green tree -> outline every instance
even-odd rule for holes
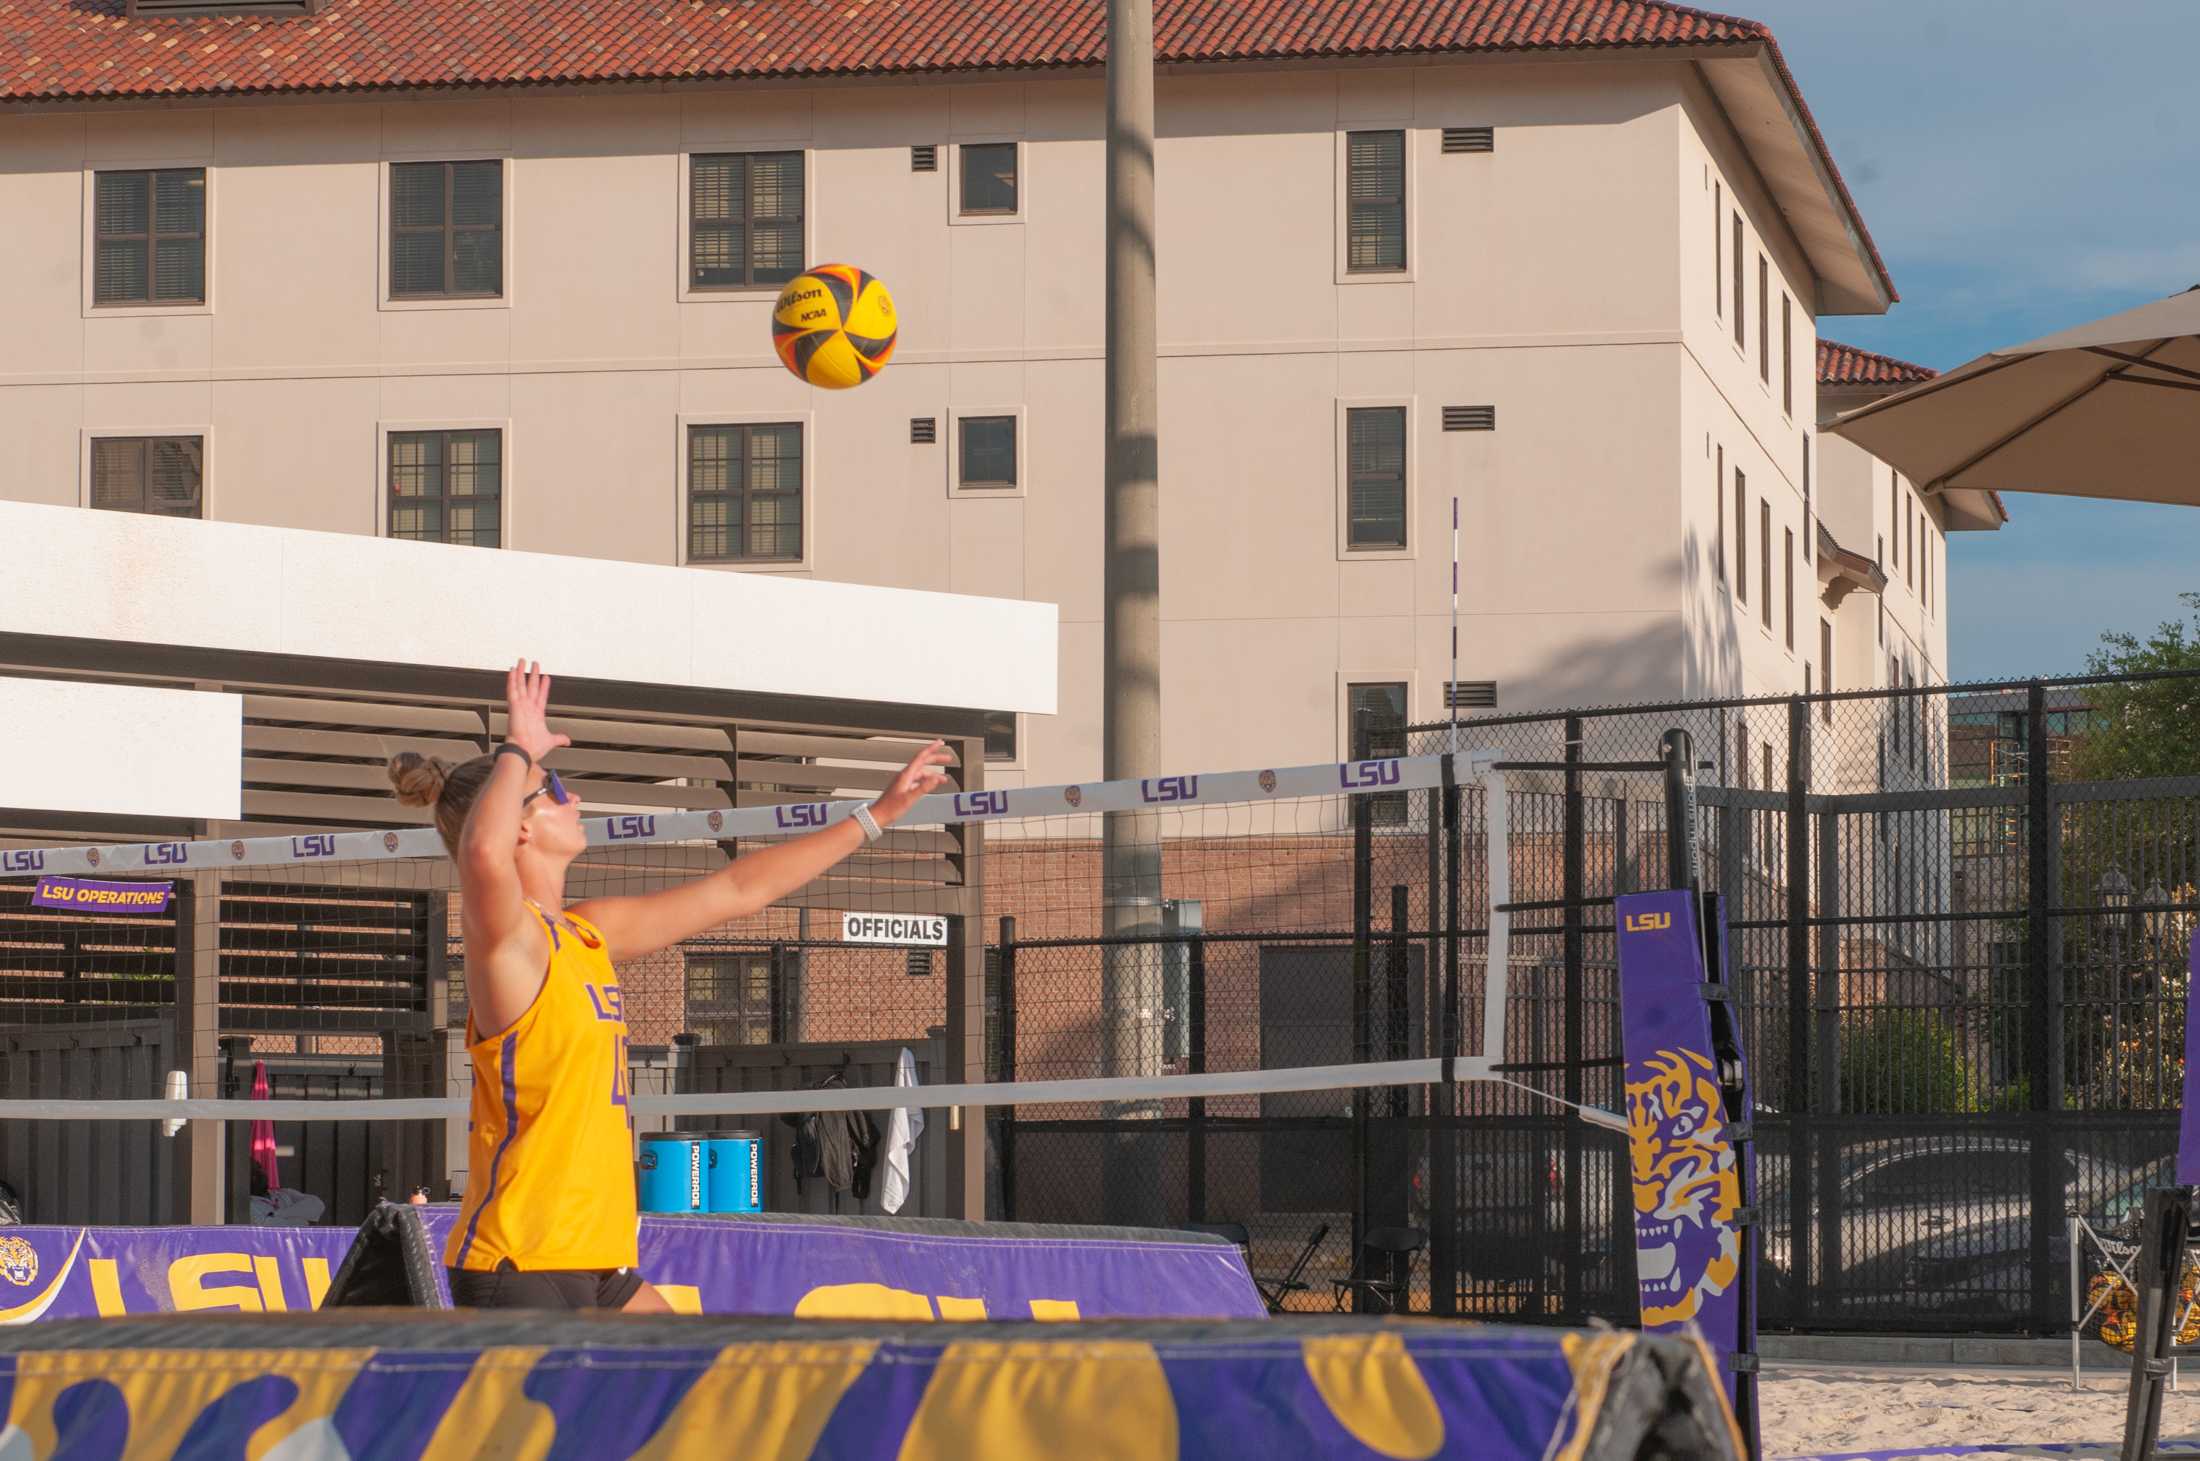
[[[2192,932],[2190,871],[2200,853],[2200,819],[2189,796],[2157,796],[2139,800],[2069,804],[2060,819],[2060,894],[2065,908],[2103,910],[2062,920],[2066,1007],[2065,1085],[2096,1109],[2144,1109],[2178,1105],[2181,1097],[2185,1010],[2184,950]],[[2187,617],[2161,623],[2148,637],[2108,632],[2089,660],[2090,671],[2116,679],[2084,688],[2091,715],[2073,727],[2068,765],[2058,775],[2083,781],[2123,781],[2200,774],[2200,592],[2180,595]],[[2127,905],[2183,905],[2173,912],[2114,912],[2117,895]]]
[[[2129,680],[2087,687],[2092,716],[2071,747],[2071,773],[2080,780],[2118,780],[2200,773],[2200,673],[2193,678]],[[2200,672],[2200,592],[2180,595],[2189,619],[2164,621],[2146,640],[2127,633],[2103,633],[2101,648],[2089,656],[2089,669],[2097,674],[2122,677],[2168,671]]]
[[[1947,1011],[1883,1008],[1870,1012],[1861,1022],[1844,1029],[1840,1052],[1841,1108],[1844,1112],[1880,1114],[1941,1114],[1970,1112],[1975,1106],[1972,1071],[1962,1055]]]

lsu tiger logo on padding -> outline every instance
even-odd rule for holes
[[[895,307],[885,284],[853,265],[831,264],[816,266],[787,283],[779,295],[773,314],[773,346],[785,367],[810,384],[831,390],[858,386],[883,370],[892,356],[898,332]]]
[[[35,1248],[27,1241],[19,1237],[9,1236],[0,1239],[0,1276],[18,1287],[29,1287],[38,1277],[39,1261]]]
[[[1646,1077],[1625,1082],[1642,1319],[1647,1328],[1695,1318],[1707,1296],[1725,1293],[1739,1274],[1741,1185],[1739,1162],[1723,1123],[1721,1091],[1710,1077],[1711,1061],[1695,1051],[1660,1050],[1648,1063]]]

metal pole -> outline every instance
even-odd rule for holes
[[[1586,848],[1585,805],[1581,772],[1575,768],[1582,761],[1586,722],[1578,715],[1566,719],[1562,862],[1564,909],[1562,938],[1564,1003],[1562,1019],[1564,1099],[1577,1110],[1585,1099],[1583,1062],[1586,1057],[1583,1009],[1586,994],[1583,901],[1586,896]],[[1577,1323],[1585,1315],[1583,1257],[1585,1244],[1583,1196],[1586,1187],[1580,1121],[1564,1117],[1559,1135],[1564,1173],[1561,1313],[1566,1323]]]
[[[998,984],[1000,1057],[998,1079],[1005,1084],[1016,1080],[1017,1029],[1016,1024],[1016,919],[1005,915],[999,921]],[[1017,1211],[1015,1155],[1016,1111],[1013,1105],[1001,1108],[997,1161],[1003,1220],[1014,1220]]]
[[[2031,1096],[2029,1122],[2032,1215],[2029,1271],[2035,1276],[2030,1315],[2034,1332],[2050,1333],[2054,1315],[2046,1276],[2052,1268],[2050,1217],[2064,1203],[2059,1162],[2053,1146],[2058,1124],[2054,1116],[2061,1103],[2063,1061],[2058,953],[2053,944],[2054,926],[2048,911],[2055,903],[2053,851],[2056,842],[2045,731],[2045,687],[2036,681],[2029,685],[2027,711],[2027,877],[2028,1049]]]
[[[1160,730],[1158,436],[1154,221],[1154,92],[1151,0],[1109,0],[1107,81],[1104,467],[1105,489],[1103,776],[1112,780],[1153,776],[1159,768]],[[1117,1076],[1158,1075],[1162,1058],[1161,853],[1158,817],[1148,813],[1109,813],[1103,823],[1104,932],[1116,939],[1102,955],[1106,1074]],[[1117,1222],[1158,1222],[1157,1188],[1130,1132],[1110,1148],[1123,1160],[1106,1183],[1108,1217]],[[1151,1107],[1113,1112],[1120,1117],[1153,1115]]]
[[[1458,749],[1458,712],[1459,690],[1458,670],[1459,646],[1460,519],[1460,498],[1455,494],[1452,499],[1450,673],[1446,696],[1450,717],[1449,751],[1456,756]]]
[[[1372,1040],[1372,797],[1354,798],[1352,991],[1352,1062],[1373,1061]],[[1368,1277],[1360,1268],[1365,1240],[1370,1227],[1370,1106],[1375,1094],[1371,1088],[1361,1087],[1352,1089],[1350,1127],[1354,1185],[1349,1276],[1356,1279]],[[1366,1312],[1365,1293],[1356,1287],[1352,1291],[1353,1312]]]

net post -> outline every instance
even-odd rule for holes
[[[2164,1379],[2169,1374],[2177,1327],[2177,1299],[2190,1231],[2194,1190],[2188,1187],[2156,1188],[2146,1194],[2142,1250],[2134,1275],[2137,1291],[2137,1308],[2125,1431],[2120,1455],[2123,1461],[2144,1461],[2154,1455],[2159,1431]]]
[[[1691,736],[1686,730],[1675,726],[1662,734],[1661,745],[1667,827],[1667,886],[1701,894],[1700,838],[1697,814],[1696,768]]]
[[[1438,926],[1438,959],[1431,962],[1438,982],[1436,1053],[1443,1063],[1434,1095],[1435,1118],[1431,1133],[1431,1313],[1445,1317],[1457,1312],[1456,1160],[1458,1139],[1456,1065],[1460,1034],[1459,979],[1460,884],[1459,836],[1461,809],[1454,754],[1442,757],[1442,786],[1431,792],[1431,923]],[[1437,917],[1439,887],[1442,913]]]

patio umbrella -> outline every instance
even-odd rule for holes
[[[1945,374],[1844,415],[1828,429],[1890,463],[1928,492],[1953,489],[2044,493],[2200,506],[2200,287],[2173,296],[2035,341],[1991,352]]]

